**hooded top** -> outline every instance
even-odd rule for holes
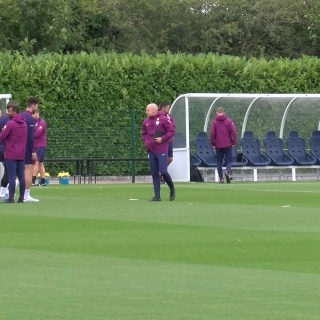
[[[234,124],[233,121],[229,118],[223,113],[224,114],[218,115],[216,116],[212,123],[210,133],[210,138],[212,146],[218,148],[226,148],[236,144],[237,137],[236,136],[236,129]]]
[[[42,147],[46,147],[46,135],[47,131],[46,127],[46,123],[42,118],[38,118],[35,122],[34,141],[34,148]]]
[[[7,123],[3,128],[0,134],[0,140],[5,141],[5,145],[4,158],[14,160],[25,160],[25,154],[27,138],[27,125],[22,114],[14,114],[13,118],[7,122]]]
[[[160,111],[153,116],[146,118],[143,122],[141,130],[142,138],[145,145],[148,150],[157,153],[168,153],[168,143],[172,138],[174,134],[174,129],[173,125],[169,119]],[[160,143],[155,142],[154,135],[156,130],[163,132],[162,138],[162,142]]]

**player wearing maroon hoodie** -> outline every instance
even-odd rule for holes
[[[39,184],[39,186],[46,186],[45,178],[45,174],[44,161],[46,149],[47,129],[46,123],[44,119],[40,118],[39,111],[37,108],[32,114],[35,121],[34,142],[34,146],[37,157],[36,163],[34,164],[33,169],[32,186],[36,185],[35,182],[38,171],[40,174],[41,180]]]
[[[8,114],[11,120],[9,120],[3,128],[0,134],[0,140],[5,141],[5,145],[4,156],[8,175],[9,183],[9,199],[5,200],[5,202],[10,203],[14,203],[14,198],[16,183],[16,177],[18,177],[20,189],[20,194],[18,202],[24,202],[25,184],[25,177],[24,173],[25,165],[25,157],[27,138],[27,125],[22,114],[19,114],[19,106],[17,102],[15,105],[9,105],[8,110]]]
[[[210,133],[210,138],[212,146],[215,147],[217,160],[217,168],[220,180],[220,183],[224,183],[222,171],[222,166],[223,158],[225,158],[226,166],[226,170],[225,175],[227,183],[230,183],[230,178],[229,174],[232,166],[232,146],[236,145],[236,129],[234,124],[232,120],[227,117],[222,107],[218,107],[216,111],[216,116],[212,123]]]
[[[175,189],[170,175],[167,170],[168,162],[168,143],[174,134],[174,129],[172,124],[168,118],[160,111],[158,111],[157,105],[152,103],[152,104],[147,105],[146,110],[147,117],[143,122],[141,130],[142,139],[147,149],[151,173],[153,181],[154,191],[154,196],[150,201],[161,201],[160,192],[160,182],[159,171],[170,189],[170,201],[175,200]]]

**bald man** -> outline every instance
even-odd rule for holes
[[[175,189],[170,175],[167,170],[168,162],[168,144],[174,133],[174,128],[170,120],[160,111],[158,111],[158,106],[153,103],[147,105],[146,112],[147,117],[143,122],[141,130],[142,139],[147,149],[151,174],[152,176],[154,191],[154,197],[149,201],[161,201],[160,190],[160,180],[159,171],[170,189],[170,195],[169,200],[172,201],[175,199]]]

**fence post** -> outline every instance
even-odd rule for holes
[[[132,109],[131,112],[131,157],[132,159],[136,158],[136,113],[135,109]],[[131,164],[131,169],[132,183],[135,183],[136,170],[136,166],[135,161],[132,161]]]

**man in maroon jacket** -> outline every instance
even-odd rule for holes
[[[19,107],[18,103],[14,104],[10,104],[8,107],[8,114],[11,120],[9,120],[3,128],[0,134],[0,140],[5,141],[5,145],[4,156],[8,175],[9,183],[9,199],[5,200],[5,202],[12,203],[14,202],[14,198],[16,183],[16,177],[18,177],[20,188],[20,196],[18,202],[24,202],[25,186],[25,177],[24,173],[25,165],[25,157],[27,138],[27,125],[23,115],[19,113]]]
[[[44,161],[46,151],[47,129],[46,123],[44,119],[40,118],[39,109],[35,109],[32,115],[35,120],[34,142],[34,146],[37,157],[36,163],[34,164],[33,168],[32,185],[35,186],[36,177],[39,171],[41,179],[38,185],[41,186],[46,186]]]
[[[222,171],[222,166],[223,158],[225,158],[226,166],[226,170],[225,175],[227,183],[230,183],[230,178],[229,174],[232,166],[232,146],[236,146],[236,129],[234,124],[232,120],[227,117],[222,107],[218,107],[216,111],[216,116],[212,123],[210,133],[210,138],[212,146],[216,149],[217,164],[217,168],[220,180],[220,184],[224,182]]]
[[[164,114],[170,121],[173,126],[174,130],[175,130],[176,125],[173,117],[170,113],[169,115],[170,107],[170,103],[165,101],[159,103],[159,110],[163,112]],[[173,137],[171,137],[168,142],[168,167],[173,160],[173,141],[172,143]],[[166,182],[164,180],[160,173],[160,183],[163,184]]]
[[[168,162],[168,144],[174,133],[174,129],[172,124],[168,118],[160,110],[159,112],[156,104],[153,103],[146,106],[146,113],[147,117],[143,122],[141,130],[142,139],[147,149],[151,173],[153,181],[154,191],[154,196],[150,201],[161,201],[160,192],[160,180],[159,171],[170,189],[170,201],[175,200],[175,189],[170,175],[167,170]]]

